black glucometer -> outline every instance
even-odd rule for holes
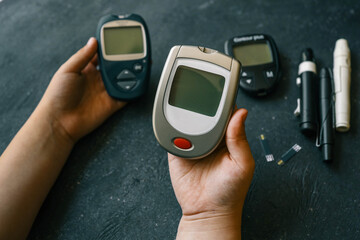
[[[155,99],[153,113],[153,127],[155,135],[159,143],[163,147],[169,152],[180,157],[194,159],[203,157],[211,153],[219,144],[223,138],[228,122],[233,111],[236,98],[239,81],[240,65],[238,61],[228,56],[208,48],[193,46],[174,46],[171,50],[166,61],[159,83]]]
[[[259,96],[266,95],[273,90],[280,77],[280,66],[278,50],[274,41],[269,35],[261,34],[253,34],[251,35],[247,35],[234,37],[225,42],[225,53],[241,62],[242,68],[242,72],[240,78],[240,86],[243,90],[252,95]]]
[[[128,101],[139,97],[144,94],[147,88],[151,64],[151,50],[149,33],[145,22],[141,16],[133,14],[127,15],[108,15],[101,18],[98,24],[96,36],[98,43],[98,49],[99,65],[103,81],[106,89],[110,96],[120,100]]]

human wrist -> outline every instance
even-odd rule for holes
[[[43,133],[44,138],[51,137],[53,141],[58,142],[58,147],[71,148],[76,144],[76,140],[71,137],[60,123],[52,112],[52,111],[40,105],[34,111],[30,117],[25,125],[29,125],[33,128],[37,129]]]
[[[177,240],[186,239],[204,239],[208,240],[215,239],[232,240],[237,239],[241,239],[241,222],[242,210],[235,210],[231,212],[229,210],[228,212],[220,211],[206,212],[189,215],[183,215],[181,219],[179,224],[177,236]]]

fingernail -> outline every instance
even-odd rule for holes
[[[248,113],[248,112],[249,111],[245,110],[246,111],[244,115],[242,120],[243,122],[244,125],[246,120],[247,119]]]
[[[94,37],[90,37],[86,45],[88,46],[92,45],[95,40],[95,38]]]

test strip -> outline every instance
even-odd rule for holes
[[[301,146],[300,146],[297,144],[296,144],[292,147],[286,152],[281,156],[281,158],[277,163],[278,165],[282,165],[287,161],[293,157],[295,155],[301,150]]]
[[[260,137],[260,142],[263,150],[265,154],[265,157],[268,163],[269,162],[274,161],[274,157],[272,153],[271,152],[268,142],[263,134],[261,134]]]

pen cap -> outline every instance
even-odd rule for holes
[[[334,53],[334,67],[333,71],[334,75],[335,99],[335,108],[336,126],[336,130],[340,132],[345,132],[349,130],[350,126],[350,87],[351,79],[350,56],[350,52],[347,40],[343,39],[339,39],[336,43]]]
[[[349,62],[345,63],[350,66],[350,51],[347,40],[345,39],[340,39],[336,41],[334,53],[334,58],[339,57],[348,57],[348,59],[345,59],[349,61]],[[342,63],[340,62],[339,62],[340,64]]]
[[[314,62],[315,60],[314,61],[314,56],[313,52],[311,48],[305,48],[307,49],[303,49],[301,53],[301,56],[300,61],[302,62],[306,61],[310,61]]]

